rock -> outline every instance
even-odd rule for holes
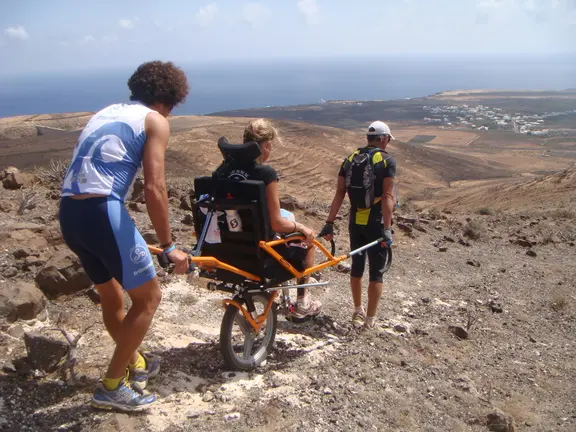
[[[514,420],[509,416],[505,414],[501,411],[497,409],[487,415],[486,420],[486,424],[489,429],[494,432],[514,432],[516,428],[515,427]]]
[[[413,232],[413,227],[412,225],[407,223],[403,223],[399,222],[397,225],[399,229],[400,229],[406,232],[411,233]]]
[[[180,198],[182,194],[180,190],[180,188],[176,187],[170,187],[167,192],[169,199],[172,198]]]
[[[144,186],[144,182],[142,178],[138,177],[139,178],[136,178],[133,185],[132,192],[130,200],[131,201],[139,203],[144,203],[145,201]]]
[[[202,402],[209,402],[215,399],[215,398],[214,394],[210,391],[207,391],[203,396],[202,400],[204,401]]]
[[[12,361],[13,365],[15,368],[17,373],[21,376],[29,376],[32,370],[32,368],[28,362],[27,363],[26,358],[18,358]]]
[[[437,225],[433,228],[436,230],[440,231],[442,230],[442,226],[441,225]]]
[[[130,202],[128,206],[130,210],[137,212],[144,213],[146,212],[146,208],[145,204],[142,204],[138,202]]]
[[[16,190],[23,188],[29,187],[33,184],[35,180],[35,176],[29,174],[19,173],[10,173],[6,175],[6,177],[2,180],[4,189]]]
[[[85,294],[94,304],[100,304],[101,300],[100,295],[97,290],[93,285],[92,287],[87,290]]]
[[[503,308],[501,304],[495,299],[491,299],[488,303],[488,305],[491,311],[497,313],[501,313],[503,312]]]
[[[452,243],[456,242],[455,241],[452,237],[446,235],[442,238],[446,241]]]
[[[24,334],[25,332],[22,326],[19,324],[9,328],[6,332],[9,335],[15,338],[21,338]]]
[[[512,243],[518,245],[525,247],[529,247],[528,248],[533,246],[533,243],[527,240],[523,239],[517,239]]]
[[[57,367],[59,363],[64,357],[68,353],[69,347],[68,343],[63,341],[51,339],[36,332],[25,333],[24,339],[28,356],[27,360],[32,368],[47,372],[53,372]]]
[[[328,387],[327,387],[323,389],[323,394],[326,395],[332,395],[333,393],[333,391]]]
[[[241,415],[240,413],[236,412],[234,413],[230,413],[225,415],[224,418],[225,421],[231,421],[240,419]]]
[[[438,251],[441,252],[447,252],[448,248],[446,247],[439,247]]]
[[[17,371],[17,369],[13,362],[9,360],[5,360],[1,363],[1,370],[6,373],[16,373]]]
[[[142,233],[143,238],[147,244],[159,244],[160,242],[157,235],[155,231],[149,231],[143,234]]]
[[[180,204],[179,208],[183,210],[190,211],[192,211],[193,210],[189,199],[187,196],[182,196],[180,199]]]
[[[402,333],[406,333],[408,330],[406,325],[402,324],[397,324],[392,328],[397,332]]]
[[[23,245],[31,250],[41,251],[48,248],[48,244],[46,240],[43,236],[28,229],[22,229],[18,230],[14,230],[9,233],[9,238],[17,245],[21,247]]]
[[[64,239],[63,239],[61,230],[58,222],[44,228],[43,236],[50,245],[55,246],[64,244]]]
[[[78,258],[70,251],[63,250],[58,252],[50,258],[38,273],[35,279],[39,287],[44,293],[50,297],[55,297],[61,294],[71,294],[90,287],[92,283],[83,269]]]
[[[468,339],[469,335],[468,331],[462,327],[460,326],[450,326],[450,330],[454,335],[460,339]]]
[[[19,248],[13,252],[13,256],[17,259],[20,259],[25,258],[31,255],[31,250],[28,248]]]
[[[192,214],[189,213],[185,215],[181,221],[181,223],[185,225],[192,226],[194,225],[194,219],[192,215]]]
[[[45,263],[47,259],[41,256],[27,256],[25,260],[24,268],[30,270],[33,268],[39,267]]]
[[[14,206],[12,202],[11,201],[7,201],[1,200],[0,203],[0,211],[3,212],[7,213],[11,212],[14,208]]]
[[[336,265],[336,270],[341,273],[348,274],[346,273],[350,273],[351,269],[351,264],[350,264],[347,262],[341,262]]]
[[[292,212],[294,212],[297,208],[301,207],[300,203],[297,200],[297,199],[290,195],[286,194],[285,194],[280,197],[280,207],[285,210]]]
[[[464,246],[469,247],[472,245],[467,241],[461,238],[458,241],[458,243]]]
[[[468,259],[467,264],[475,267],[480,267],[480,263],[477,261],[473,260],[469,260]]]
[[[48,308],[45,308],[38,314],[36,318],[38,321],[45,322],[49,317]]]
[[[527,257],[528,256],[533,257],[537,257],[537,253],[534,250],[530,249],[526,252]]]
[[[36,224],[38,223],[24,222],[18,222],[16,223],[10,224],[5,227],[5,230],[9,231],[28,230],[38,233],[42,232],[44,229],[44,225]]]
[[[17,168],[13,166],[10,166],[6,168],[0,173],[0,180],[2,180],[4,179],[10,174],[20,173],[20,170]]]
[[[425,228],[419,225],[415,226],[415,229],[421,232],[426,233],[428,232]]]
[[[96,428],[93,430],[96,432],[132,432],[138,430],[136,420],[132,418],[126,414],[122,413],[114,413],[104,421]]]
[[[532,336],[529,337],[530,342],[535,343],[538,341]]]
[[[15,321],[19,319],[28,320],[35,318],[46,306],[47,301],[43,293],[34,284],[21,281],[13,284],[7,283],[0,291],[0,316],[4,316],[8,321]]]
[[[428,297],[425,297],[421,298],[421,301],[425,304],[429,304],[431,301],[432,300]]]
[[[2,274],[5,278],[11,278],[17,275],[18,273],[18,269],[14,267],[9,267],[9,268],[5,270]]]

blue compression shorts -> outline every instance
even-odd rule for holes
[[[69,197],[62,197],[60,207],[60,225],[63,237],[67,245],[78,257],[88,276],[94,284],[102,284],[114,278],[127,290],[137,287],[153,279],[156,275],[153,260],[146,243],[136,227],[122,202],[114,198],[108,197],[98,197],[76,200]]]

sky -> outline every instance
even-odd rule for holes
[[[0,74],[10,75],[128,67],[153,59],[168,60],[187,65],[240,60],[252,66],[263,60],[347,56],[435,55],[456,54],[460,55],[576,53],[576,0],[269,0],[255,1],[233,0],[195,1],[101,0],[88,2],[75,0],[0,0]]]

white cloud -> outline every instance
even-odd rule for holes
[[[90,35],[86,35],[81,39],[80,44],[87,44],[95,41],[96,40],[94,36]]]
[[[301,13],[304,14],[309,24],[313,24],[317,23],[319,8],[315,0],[298,0],[297,5],[298,8]]]
[[[29,36],[27,32],[24,27],[20,26],[16,27],[9,27],[4,30],[4,34],[13,39],[25,40],[29,39]]]
[[[210,3],[200,8],[195,17],[198,24],[204,27],[208,27],[213,25],[216,21],[216,17],[218,13],[218,6],[214,3]]]
[[[267,20],[271,17],[272,13],[263,3],[255,2],[244,3],[242,14],[242,18],[246,21],[250,23],[254,28],[265,25]]]
[[[130,30],[134,29],[135,25],[135,21],[137,21],[137,19],[120,19],[118,22],[119,26],[125,29]]]

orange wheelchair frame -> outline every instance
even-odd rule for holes
[[[315,287],[329,284],[324,282],[290,285],[281,284],[269,287],[256,275],[228,264],[212,256],[198,256],[190,255],[190,264],[189,273],[193,275],[201,269],[209,274],[217,269],[225,270],[241,276],[247,280],[240,292],[236,291],[233,299],[223,299],[223,305],[225,312],[220,331],[220,349],[226,365],[235,370],[251,370],[258,366],[265,360],[273,345],[276,332],[278,311],[275,305],[281,289],[283,294],[281,304],[287,312],[291,304],[290,298],[287,294],[289,289],[296,288]],[[338,264],[352,256],[380,243],[383,239],[379,239],[346,254],[335,256],[335,245],[332,241],[332,250],[328,251],[317,239],[313,239],[313,245],[324,254],[326,260],[302,271],[298,270],[272,247],[297,240],[305,240],[305,236],[300,233],[293,233],[284,238],[270,241],[260,241],[259,246],[274,259],[298,281],[307,276],[319,271]],[[239,321],[238,312],[248,325],[244,329],[244,350],[249,349],[248,354],[245,350],[240,360],[235,352],[232,330],[233,325]],[[252,355],[252,348],[255,338],[262,333],[266,334],[261,348]],[[263,311],[254,315],[249,309],[255,310],[253,298],[258,298],[263,307]],[[150,252],[159,258],[163,256],[162,249],[148,245]],[[199,253],[206,233],[204,228],[195,252]],[[391,262],[391,249],[387,249],[388,253],[387,267]],[[243,303],[249,306],[247,310]]]
[[[324,269],[335,265],[349,258],[351,253],[336,257],[330,252],[316,239],[313,240],[313,245],[319,249],[325,256],[327,260],[321,263],[308,268],[303,271],[299,271],[277,252],[272,247],[296,240],[305,240],[305,236],[301,235],[295,235],[288,238],[275,240],[267,242],[263,241],[259,241],[259,246],[275,259],[278,263],[288,271],[298,280]],[[248,310],[234,300],[223,300],[223,306],[232,305],[239,309],[255,332],[259,331],[269,312],[278,294],[278,289],[283,288],[298,288],[307,286],[320,286],[320,284],[304,284],[285,287],[268,288],[273,291],[264,312],[255,318],[253,318]],[[229,271],[245,277],[246,279],[257,283],[261,281],[260,277],[225,263],[214,257],[204,256],[190,256],[190,263],[208,271],[215,269],[220,269]],[[162,254],[162,249],[148,245],[148,247],[151,253],[157,255]],[[382,240],[377,240],[353,252],[357,253],[380,242]]]

